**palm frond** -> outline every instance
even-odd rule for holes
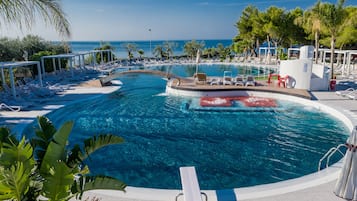
[[[91,154],[97,150],[106,146],[115,144],[119,144],[124,142],[124,139],[118,136],[107,134],[108,135],[103,135],[95,136],[84,141],[84,151],[85,153],[81,158],[82,161],[86,158]]]
[[[31,170],[29,170],[25,168],[23,163],[22,162],[18,162],[13,166],[9,169],[0,168],[0,199],[3,200],[8,200],[6,199],[15,200],[23,200],[24,195],[26,194],[29,189]]]
[[[24,27],[31,28],[31,26],[35,21],[38,15],[42,17],[44,21],[48,24],[53,25],[60,35],[64,37],[70,37],[70,26],[65,14],[61,7],[59,0],[23,0],[19,1],[9,0],[2,0],[0,3],[0,17],[7,23],[14,23],[18,24],[21,29]]]
[[[73,194],[77,194],[77,198],[80,199],[85,191],[93,190],[97,189],[112,190],[117,190],[124,191],[125,193],[125,189],[127,185],[123,182],[114,178],[106,176],[88,176],[84,177],[81,177],[76,181],[74,186],[72,188],[72,192]]]

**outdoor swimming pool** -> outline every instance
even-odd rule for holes
[[[57,127],[69,120],[74,120],[75,124],[70,139],[70,144],[74,142],[81,142],[90,136],[105,133],[112,133],[123,137],[126,142],[121,145],[110,146],[94,154],[91,160],[87,161],[92,173],[113,176],[124,181],[131,186],[170,189],[180,189],[179,166],[195,166],[202,189],[224,189],[270,183],[302,176],[316,171],[319,160],[326,151],[337,144],[345,142],[349,130],[343,123],[313,108],[286,101],[278,101],[278,107],[268,110],[208,111],[195,110],[185,107],[186,103],[193,103],[198,101],[192,98],[164,96],[166,81],[155,75],[131,74],[119,78],[124,84],[122,88],[114,93],[73,104],[52,112],[47,115]]]

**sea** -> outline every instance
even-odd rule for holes
[[[71,41],[69,42],[72,52],[75,53],[93,50],[96,48],[100,47],[105,44],[109,44],[114,47],[114,53],[117,58],[126,58],[128,57],[126,49],[127,44],[131,44],[135,45],[137,50],[144,50],[144,57],[153,57],[153,53],[152,53],[156,46],[161,45],[162,47],[165,42],[169,42],[175,44],[173,50],[174,56],[179,56],[184,54],[184,45],[192,40],[154,40],[152,41]],[[204,48],[212,48],[217,47],[218,44],[222,44],[223,46],[228,47],[232,45],[232,39],[221,39],[217,40],[194,40],[199,43],[201,42],[205,45]],[[137,57],[140,55],[135,51],[133,56]]]

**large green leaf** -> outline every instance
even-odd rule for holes
[[[45,175],[44,179],[43,192],[43,196],[44,196],[50,200],[57,201],[63,200],[67,200],[72,196],[71,191],[71,187],[74,181],[74,176],[72,173],[72,169],[67,166],[64,161],[57,161],[52,167],[49,171],[49,174]]]
[[[32,144],[34,145],[37,161],[39,165],[40,167],[45,154],[48,146],[52,140],[55,133],[56,133],[56,129],[52,123],[47,117],[43,116],[39,116],[38,118],[37,116],[39,129],[37,130],[36,131],[36,135],[32,140]]]
[[[86,177],[81,177],[76,181],[79,181],[75,183],[76,185],[72,187],[72,192],[73,194],[77,194],[77,198],[81,199],[83,192],[91,190],[103,189],[106,190],[117,190],[124,191],[125,193],[125,189],[127,185],[123,182],[114,178],[109,177],[105,176],[84,176]]]
[[[35,162],[33,158],[33,151],[32,146],[28,143],[26,143],[24,136],[17,146],[15,143],[7,144],[6,142],[3,146],[2,152],[0,155],[0,165],[4,167],[5,169],[9,169],[12,166],[18,162],[22,162],[24,166],[25,170],[26,169],[32,170],[34,168]]]
[[[90,177],[85,177],[85,182],[83,190],[85,191],[97,189],[118,190],[125,191],[125,189],[127,185],[123,182],[114,178],[109,177],[105,176],[92,176]]]
[[[45,174],[49,174],[48,173],[51,167],[58,161],[65,161],[67,155],[65,147],[66,149],[66,144],[71,131],[73,126],[73,122],[69,120],[69,122],[64,123],[60,129],[54,134],[53,139],[48,146],[41,165],[40,170],[41,175]]]
[[[84,147],[85,153],[82,157],[81,159],[82,161],[86,158],[92,153],[99,149],[109,145],[124,143],[124,139],[118,136],[107,134],[108,135],[103,135],[95,136],[84,141]]]
[[[5,127],[0,127],[0,154],[4,143],[8,143],[7,144],[13,143],[18,144],[18,142],[15,136],[11,134],[9,129]]]
[[[29,189],[30,184],[30,180],[31,170],[25,168],[23,163],[21,162],[15,162],[15,165],[11,166],[12,167],[8,169],[0,168],[0,199],[3,200],[9,200],[7,199],[14,200],[19,200],[17,201],[23,200],[24,196],[27,192]]]

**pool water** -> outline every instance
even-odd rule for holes
[[[105,133],[109,133],[121,136],[125,139],[125,143],[120,145],[112,145],[95,153],[87,162],[92,173],[109,175],[122,180],[131,186],[170,189],[180,189],[179,166],[195,166],[200,184],[201,189],[223,189],[250,186],[275,182],[298,177],[317,171],[319,160],[327,150],[336,145],[345,141],[349,132],[343,123],[313,108],[286,101],[277,101],[278,107],[267,110],[239,110],[235,111],[197,110],[182,105],[195,103],[196,99],[182,97],[164,96],[166,81],[159,77],[153,75],[131,74],[119,78],[124,84],[120,90],[108,95],[79,102],[54,111],[47,115],[57,127],[69,120],[74,120],[75,124],[71,135],[69,144],[78,143],[91,136]]]
[[[179,65],[165,65],[145,67],[145,69],[156,70],[170,73],[178,76],[185,77],[192,77],[196,72],[203,72],[207,74],[207,76],[223,76],[224,71],[232,71],[232,76],[243,75],[266,76],[270,73],[275,73],[278,68],[271,67],[241,66],[229,64],[197,64],[199,65],[191,64],[187,64],[183,65],[181,64]],[[118,72],[127,70],[127,68],[118,68],[117,71]],[[144,69],[144,67],[137,67],[134,66],[130,69]]]

